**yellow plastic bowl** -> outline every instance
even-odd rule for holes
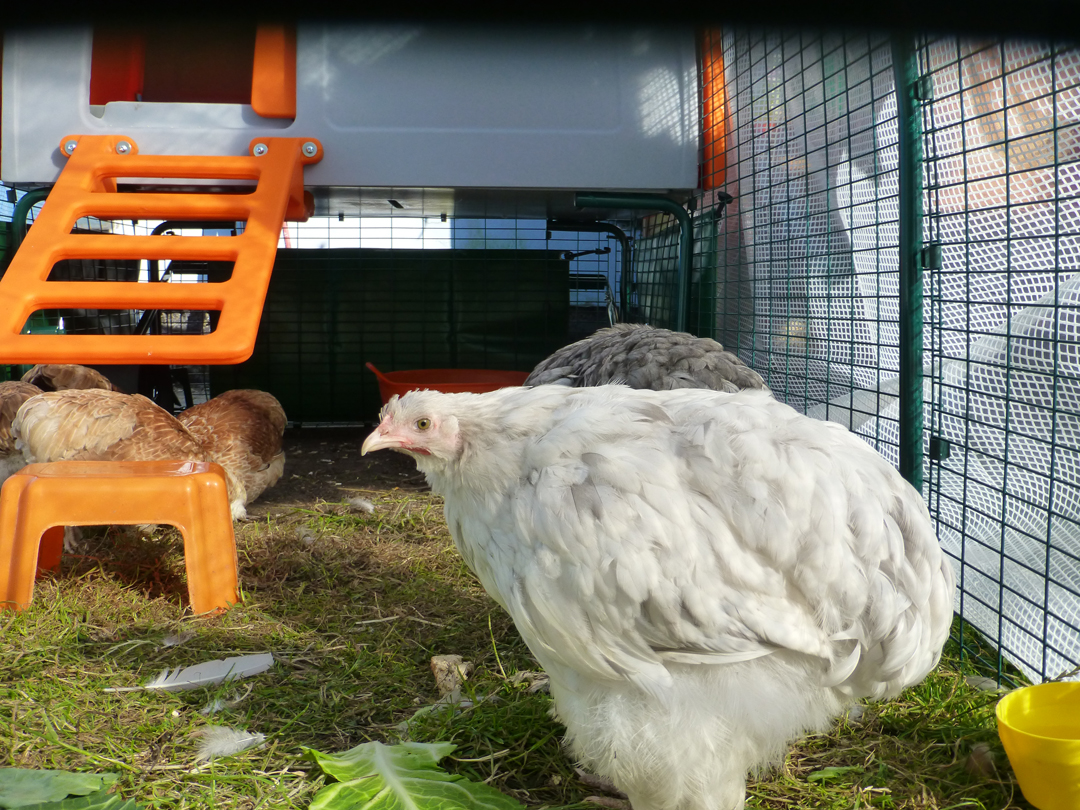
[[[999,735],[1025,798],[1040,810],[1077,810],[1080,806],[1080,683],[1049,683],[1019,689],[1004,696],[996,707]]]

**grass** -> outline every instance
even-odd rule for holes
[[[144,539],[119,529],[89,531],[84,555],[66,557],[61,577],[38,581],[32,606],[18,614],[0,614],[0,766],[119,772],[118,792],[152,808],[305,808],[325,780],[302,754],[301,745],[332,753],[371,740],[397,742],[406,721],[439,698],[429,661],[434,654],[459,654],[476,666],[465,689],[471,709],[428,711],[407,725],[411,740],[451,740],[459,747],[443,764],[449,769],[489,783],[532,807],[579,807],[594,790],[582,783],[560,747],[561,728],[548,717],[549,698],[514,677],[537,667],[506,615],[487,597],[454,550],[434,495],[364,492],[377,506],[374,514],[356,513],[341,505],[325,504],[237,526],[243,603],[219,617],[185,613],[186,592],[180,538],[170,529]],[[792,810],[871,807],[919,810],[1026,808],[998,742],[993,711],[998,695],[970,687],[962,677],[972,669],[950,649],[936,673],[895,701],[867,706],[861,719],[799,743],[781,768],[750,784],[747,807]],[[103,688],[139,685],[165,668],[268,650],[278,661],[271,670],[237,684],[184,692],[105,693]],[[210,722],[265,733],[266,745],[233,757],[197,762],[198,731]],[[193,634],[181,645],[162,647],[164,637],[180,632]],[[230,704],[210,717],[200,712],[216,698]]]

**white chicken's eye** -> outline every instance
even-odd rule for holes
[[[430,428],[431,424],[431,420],[427,418],[422,418],[416,421],[416,428],[419,430],[424,431]]]

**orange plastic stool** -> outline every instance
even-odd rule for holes
[[[223,468],[214,463],[170,461],[136,462],[63,461],[28,465],[7,479],[0,490],[0,609],[22,610],[30,603],[37,570],[59,567],[63,533],[54,526],[171,523],[183,534],[190,603],[195,614],[224,609],[238,602],[235,540]]]

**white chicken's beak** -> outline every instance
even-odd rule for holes
[[[400,448],[402,444],[400,439],[391,434],[387,425],[384,423],[378,426],[365,440],[360,451],[362,456],[370,452],[382,449],[391,449]]]

